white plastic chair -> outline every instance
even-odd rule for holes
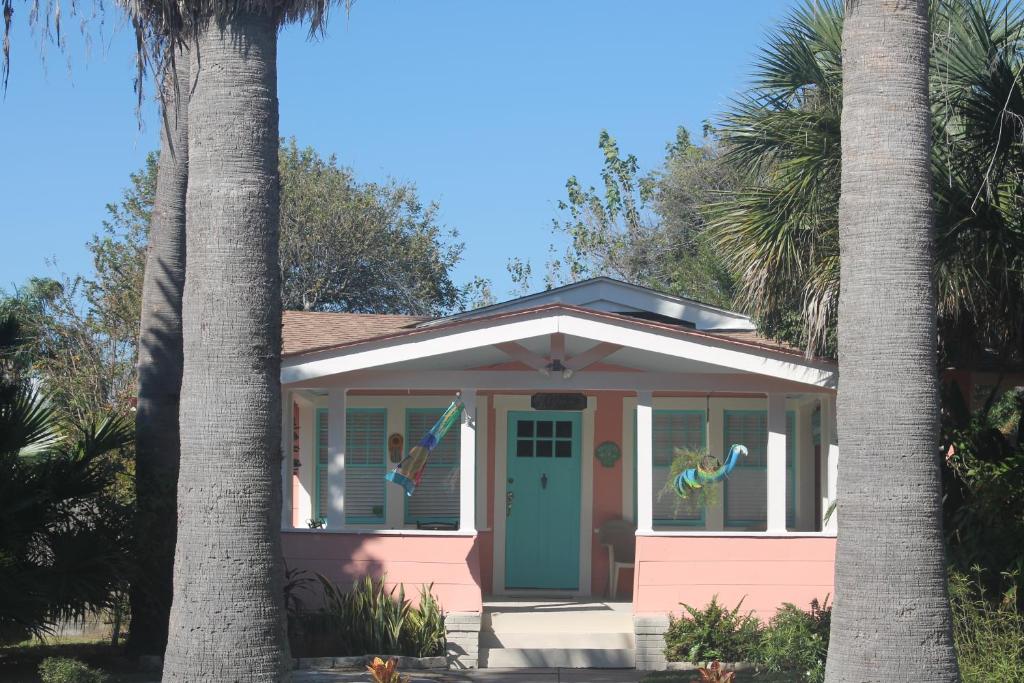
[[[630,521],[619,519],[613,519],[604,523],[598,531],[599,542],[607,548],[609,564],[609,596],[613,601],[617,596],[617,586],[620,571],[624,569],[634,569],[635,555],[635,525]]]

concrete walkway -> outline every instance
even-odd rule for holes
[[[635,683],[642,680],[646,673],[633,670],[567,669],[480,669],[482,670],[411,673],[411,683],[616,683]],[[371,680],[368,674],[323,670],[325,671],[294,671],[293,678],[294,683],[365,683]]]

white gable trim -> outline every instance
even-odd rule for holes
[[[280,373],[284,384],[313,380],[332,375],[379,368],[398,362],[418,359],[560,333],[681,358],[691,359],[743,372],[752,373],[824,388],[833,388],[837,379],[834,366],[787,354],[696,334],[662,332],[631,325],[629,321],[613,321],[590,318],[585,312],[543,311],[525,319],[491,320],[449,328],[444,328],[356,345],[350,349],[342,349],[286,359]]]
[[[748,316],[680,297],[605,277],[600,277],[575,283],[432,321],[421,323],[419,327],[429,327],[437,324],[486,316],[556,303],[563,303],[609,313],[649,313],[692,324],[699,330],[733,330],[752,331],[757,328]]]

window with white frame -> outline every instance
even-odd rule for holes
[[[382,524],[385,520],[385,475],[387,467],[387,442],[386,428],[387,414],[385,409],[350,408],[346,412],[345,485],[345,524]],[[327,439],[328,411],[322,409],[317,411],[318,452],[316,514],[321,519],[325,518],[329,507],[329,492],[327,482],[328,443]]]
[[[406,524],[429,524],[433,523],[458,524],[460,504],[460,467],[461,441],[458,429],[454,427],[435,447],[431,453],[415,495],[405,498],[404,520]],[[406,411],[405,435],[407,449],[415,446],[447,409],[446,408],[411,408]]]
[[[679,498],[674,492],[668,489],[672,462],[677,448],[700,451],[706,448],[706,412],[699,410],[654,410],[652,417],[652,490],[653,522],[654,526],[703,526],[705,522],[705,508],[687,500]],[[634,520],[636,516],[637,458],[634,456],[634,497]],[[634,427],[634,444],[636,432]]]
[[[728,451],[732,444],[742,444],[748,448],[748,455],[740,459],[732,473],[727,477],[723,488],[725,520],[726,527],[766,528],[767,514],[767,445],[768,439],[767,410],[725,410],[723,416],[724,448]],[[795,514],[795,481],[794,477],[795,445],[795,412],[786,411],[786,508],[787,526],[793,526]]]

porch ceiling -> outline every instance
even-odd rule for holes
[[[396,371],[453,371],[491,369],[496,368],[533,370],[493,345],[489,345],[429,357],[392,363],[387,368]],[[601,359],[595,366],[610,370],[633,370],[646,372],[711,373],[731,372],[730,369],[689,358],[681,358],[654,352],[650,350],[622,347]],[[518,345],[548,361],[551,357],[551,335],[541,335],[515,341]],[[591,349],[598,343],[594,340],[565,334],[564,359],[577,357]]]

